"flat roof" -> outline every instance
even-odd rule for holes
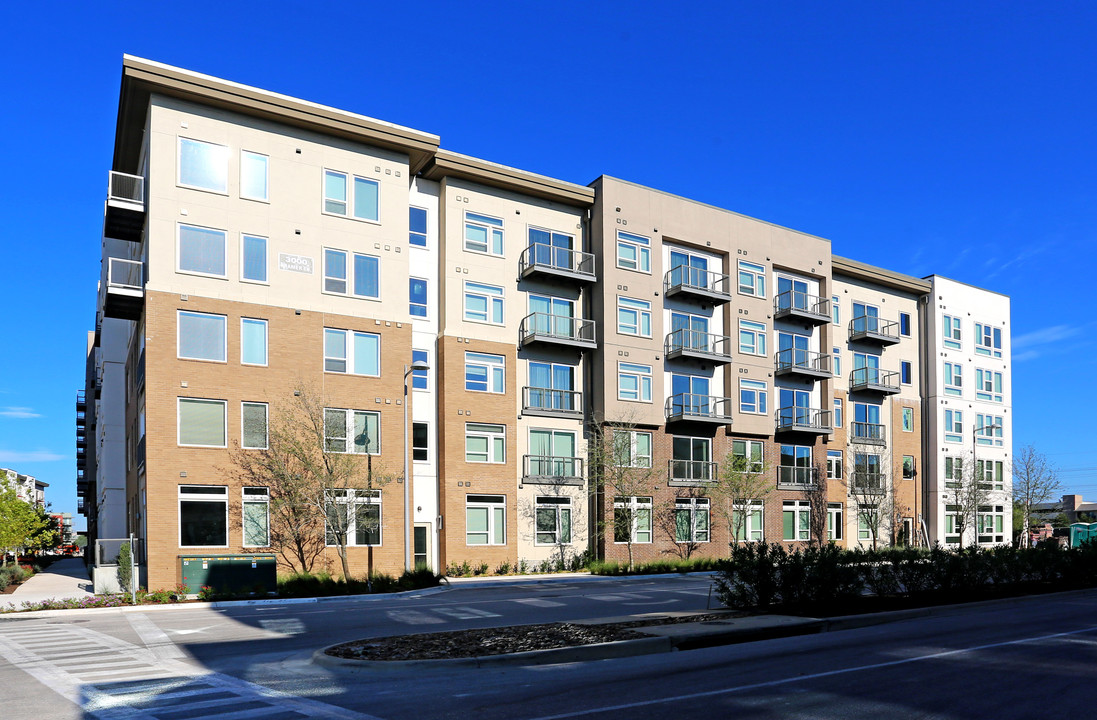
[[[929,282],[918,278],[839,256],[832,256],[832,274],[837,275],[841,274],[895,289],[911,292],[917,294],[924,294],[930,292],[931,286]]]
[[[446,150],[438,150],[420,174],[427,179],[439,180],[445,177],[457,177],[490,186],[510,190],[552,201],[580,207],[587,207],[593,204],[595,193],[590,187],[556,179]]]
[[[932,274],[923,278],[931,283],[939,279],[985,292],[997,295],[1009,299],[1011,296],[991,290],[986,288],[950,278],[942,275]]]

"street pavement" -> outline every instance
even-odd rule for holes
[[[35,603],[50,599],[87,598],[93,596],[92,585],[83,558],[75,557],[57,560],[41,572],[37,573],[19,586],[14,592],[8,595],[0,596],[0,607],[11,606],[18,608],[24,603]]]

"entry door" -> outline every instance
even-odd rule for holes
[[[707,269],[707,258],[693,255],[679,251],[672,251],[670,255],[671,274],[670,285],[686,284],[691,286],[704,288],[708,288]]]
[[[874,306],[854,302],[853,305],[853,316],[854,320],[853,327],[854,332],[879,332],[878,308]]]
[[[807,309],[807,302],[808,286],[806,282],[802,280],[798,280],[782,276],[778,276],[778,297],[781,298],[780,303],[780,308],[790,307],[798,309]]]
[[[417,524],[413,526],[413,566],[417,569],[431,567],[430,528],[430,524]]]
[[[878,384],[880,380],[879,365],[879,356],[861,353],[854,353],[854,383],[864,382]]]
[[[704,377],[674,374],[672,378],[673,407],[675,411],[698,415],[706,415],[710,413],[709,398],[709,379]]]
[[[810,413],[810,399],[811,395],[808,391],[783,388],[780,391],[780,411],[783,424],[793,423],[800,425],[809,425],[811,420]]]
[[[574,311],[574,302],[566,299],[547,296],[529,295],[529,301],[530,313],[537,313],[534,319],[536,331],[540,333],[566,337],[573,337],[575,333],[572,320]]]
[[[573,381],[575,368],[569,365],[530,361],[529,365],[530,401],[534,407],[543,409],[574,410],[574,399],[571,391],[574,390]]]
[[[809,337],[802,335],[781,332],[778,337],[779,341],[779,361],[795,366],[805,367],[809,366],[808,359],[808,349]]]
[[[672,344],[689,349],[703,351],[708,350],[708,318],[685,313],[673,312],[671,316],[672,336]]]
[[[530,430],[530,436],[531,474],[539,476],[549,476],[572,477],[578,474],[574,472],[575,444],[575,435],[571,432],[544,430]]]

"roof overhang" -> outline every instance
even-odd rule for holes
[[[886,287],[919,295],[926,294],[931,291],[931,284],[924,280],[838,256],[832,256],[832,275],[843,275]]]
[[[585,208],[593,205],[595,194],[594,188],[563,181],[440,149],[422,171],[423,178],[439,181],[447,177],[455,177],[493,187],[572,206]]]

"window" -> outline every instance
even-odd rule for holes
[[[241,447],[247,449],[266,449],[268,445],[268,407],[267,403],[243,402],[241,406]]]
[[[241,318],[241,364],[267,366],[267,344],[268,338],[267,329],[268,325],[266,320],[247,318]]]
[[[263,201],[269,200],[268,193],[269,174],[268,167],[268,156],[248,151],[241,150],[241,169],[240,190],[241,198]]]
[[[765,270],[764,266],[758,264],[742,261],[738,261],[738,292],[741,294],[759,297],[765,297],[766,293],[765,288]]]
[[[962,365],[957,363],[944,362],[944,391],[946,395],[962,396]]]
[[[614,543],[637,543],[644,544],[652,542],[652,497],[615,497],[614,502]]]
[[[766,356],[766,329],[765,324],[753,321],[739,320],[739,352],[745,354],[762,356]]]
[[[899,334],[904,337],[909,337],[911,333],[910,328],[910,323],[911,317],[909,313],[899,312]]]
[[[226,316],[202,313],[178,311],[178,347],[177,354],[180,359],[190,359],[226,362]]]
[[[562,545],[571,543],[571,499],[566,497],[546,496],[537,496],[535,510],[536,520],[536,526],[535,545]]]
[[[832,362],[834,374],[835,377],[841,377],[841,356],[839,347],[832,347]]]
[[[427,247],[427,209],[414,207],[409,207],[409,244],[414,247]]]
[[[900,382],[904,385],[912,385],[912,364],[908,361],[900,361]]]
[[[570,431],[541,429],[530,429],[526,471],[530,477],[578,477],[582,475],[576,456],[575,433]]]
[[[186,187],[222,193],[227,193],[228,162],[229,154],[226,146],[179,137],[178,185]]]
[[[943,337],[943,343],[946,348],[957,349],[961,349],[962,334],[960,318],[945,315],[942,317]]]
[[[945,419],[944,423],[945,437],[946,442],[963,442],[963,424],[962,411],[947,409],[944,412]]]
[[[1004,461],[976,460],[976,477],[982,489],[1003,491],[1004,485]]]
[[[325,501],[326,509],[326,545],[338,545],[340,536],[345,539],[346,546],[374,546],[381,545],[381,534],[382,500],[380,490],[333,489],[328,491]]]
[[[645,237],[617,231],[617,267],[642,272],[650,273],[650,240]]]
[[[733,518],[732,522],[737,542],[761,542],[763,538],[763,502],[756,500],[752,500],[745,503],[737,503],[733,505]]]
[[[242,492],[242,514],[243,546],[248,547],[265,547],[270,545],[269,520],[269,492],[267,487],[243,487]]]
[[[857,509],[858,529],[858,541],[871,541],[874,533],[874,529],[878,530],[877,523],[879,519],[877,515],[878,509],[877,505],[871,504],[860,504]]]
[[[646,337],[651,337],[651,302],[622,297],[618,297],[618,317],[617,332],[622,334]]]
[[[493,463],[498,464],[505,463],[506,427],[500,424],[466,423],[465,441],[466,445],[466,462],[479,463]]]
[[[913,479],[915,476],[915,460],[914,456],[908,455],[904,455],[902,459],[902,479]]]
[[[323,211],[328,214],[348,216],[348,205],[351,209],[350,216],[359,220],[378,221],[379,193],[379,185],[377,181],[356,176],[352,177],[351,187],[353,191],[352,197],[348,197],[348,174],[332,170],[324,170],[324,198]]]
[[[336,453],[365,454],[377,455],[381,453],[380,436],[380,413],[357,410],[324,408],[324,419],[325,451]]]
[[[843,400],[840,398],[834,398],[834,428],[841,428],[843,424]]]
[[[228,488],[224,486],[190,485],[180,485],[178,491],[180,534],[180,547],[223,547],[228,545]]]
[[[412,388],[416,390],[427,390],[429,385],[429,369],[417,369],[412,371],[411,375],[412,379]],[[412,350],[412,359],[413,363],[428,363],[429,354],[427,350]]]
[[[243,234],[241,240],[241,280],[250,282],[267,283],[267,238],[253,235]]]
[[[357,297],[379,299],[379,259],[373,256],[353,253],[353,285],[348,293],[348,255],[346,251],[324,248],[324,292],[339,294],[350,294]]]
[[[414,422],[412,426],[412,437],[413,461],[428,461],[429,441],[429,425],[426,423]]]
[[[839,503],[828,503],[827,507],[828,519],[827,527],[828,539],[834,541],[839,541],[843,539],[843,527],[844,523],[843,516],[843,506]]]
[[[621,467],[637,467],[646,468],[651,467],[652,459],[652,433],[635,431],[614,431],[615,463]]]
[[[527,366],[529,384],[526,397],[527,407],[540,410],[555,410],[578,411],[582,407],[577,395],[573,393],[576,367],[572,365],[530,360]]]
[[[964,523],[963,514],[959,505],[945,505],[946,515],[944,516],[945,522],[945,543],[956,544],[960,544],[961,539],[960,533]]]
[[[778,484],[799,487],[809,486],[814,483],[814,469],[812,465],[812,446],[801,446],[785,444],[780,446],[780,451],[778,473]]]
[[[226,447],[226,402],[222,400],[214,400],[179,397],[178,402],[178,436],[177,441],[180,446],[211,447]]]
[[[465,281],[464,286],[464,320],[500,325],[503,325],[504,309],[504,295],[502,287]]]
[[[759,440],[732,439],[732,452],[734,467],[738,470],[756,474],[763,472],[764,466],[763,442]]]
[[[504,255],[503,220],[465,211],[465,239],[464,250],[498,256]]]
[[[976,371],[976,399],[997,402],[1002,402],[1003,398],[1003,374],[999,372],[977,368]]]
[[[843,451],[827,450],[827,479],[843,480]]]
[[[376,334],[355,332],[347,330],[324,328],[324,371],[376,377],[380,375],[380,336]]]
[[[759,414],[767,414],[767,403],[768,395],[767,384],[763,381],[740,379],[740,411],[744,413]]]
[[[783,517],[783,541],[805,541],[810,540],[810,504],[806,501],[784,501],[782,505]]]
[[[835,295],[832,298],[832,322],[836,325],[840,325],[840,303],[839,296]]]
[[[618,382],[618,399],[623,400],[651,403],[652,399],[652,367],[647,365],[619,362]]]
[[[989,445],[1002,446],[1003,429],[1004,425],[1002,416],[995,416],[987,414],[976,414],[974,428],[978,445]]]
[[[466,495],[466,545],[506,545],[506,514],[505,495]]]
[[[710,528],[709,498],[676,498],[675,503],[675,541],[679,543],[707,543],[710,539]]]
[[[409,279],[410,314],[414,317],[427,317],[427,280],[413,277]]]
[[[944,459],[944,476],[946,481],[945,487],[949,489],[958,489],[962,487],[963,479],[963,461],[961,457],[946,456]]]
[[[465,389],[471,391],[498,393],[505,393],[505,360],[503,356],[498,355],[470,352],[465,352]]]
[[[909,407],[902,407],[902,430],[905,432],[913,432],[914,428],[914,423],[913,408]]]
[[[996,328],[984,323],[975,323],[975,340],[976,346],[975,350],[977,354],[995,357],[998,358],[1002,357],[1002,334],[1000,328]]]
[[[225,278],[225,259],[226,233],[220,230],[181,224],[178,227],[178,247],[177,270],[181,272]]]
[[[689,483],[714,481],[713,472],[716,466],[711,461],[711,448],[712,442],[711,438],[676,436],[672,438],[672,459],[669,466],[669,480]]]

